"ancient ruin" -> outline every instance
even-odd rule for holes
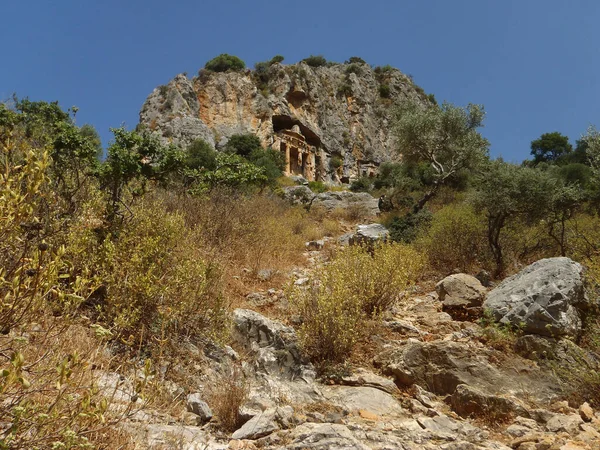
[[[275,134],[274,139],[273,148],[278,149],[285,155],[285,163],[284,174],[287,176],[295,175],[302,176],[308,180],[313,181],[318,179],[317,173],[317,169],[320,164],[320,159],[317,154],[318,150],[315,146],[307,142],[298,125],[294,125],[291,129],[285,129],[280,131]]]

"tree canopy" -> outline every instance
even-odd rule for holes
[[[397,107],[393,132],[396,138],[398,151],[407,162],[424,162],[430,165],[433,170],[433,180],[432,187],[414,207],[413,212],[418,212],[424,207],[425,203],[435,195],[441,186],[463,169],[472,168],[488,158],[488,141],[476,130],[482,126],[485,113],[482,105],[470,104],[464,108],[455,106],[446,102],[440,106],[431,106],[425,107],[414,101],[404,101]]]
[[[572,152],[573,148],[569,141],[568,137],[558,132],[543,133],[541,137],[531,142],[531,153],[534,157],[533,164],[535,165],[542,162],[557,162],[559,159],[564,158]]]

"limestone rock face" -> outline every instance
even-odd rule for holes
[[[418,90],[409,77],[395,69],[376,71],[366,64],[340,64],[314,68],[302,63],[292,65],[272,64],[268,70],[268,82],[262,85],[252,71],[238,72],[214,73],[203,70],[191,80],[181,73],[166,85],[158,87],[149,95],[140,112],[140,123],[159,133],[164,141],[187,146],[195,139],[201,138],[218,148],[233,134],[252,132],[259,136],[264,146],[272,146],[279,150],[280,142],[297,138],[303,139],[312,152],[310,159],[310,177],[326,181],[348,181],[361,175],[375,174],[380,163],[395,158],[393,137],[389,133],[393,102],[405,98],[412,98],[426,105],[429,101],[423,92]],[[384,85],[389,87],[389,96],[382,99],[379,88]],[[291,174],[303,175],[307,174],[291,170]]]
[[[484,309],[489,311],[496,321],[521,327],[525,333],[547,336],[577,336],[581,330],[581,322],[580,309],[585,307],[587,301],[583,281],[583,266],[565,257],[543,259],[532,264],[517,274],[505,280],[496,288],[489,293],[483,305]]]

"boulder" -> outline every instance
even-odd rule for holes
[[[536,401],[554,400],[561,392],[561,388],[553,375],[519,358],[513,358],[505,361],[501,368],[489,362],[498,359],[498,352],[471,345],[467,342],[443,341],[422,342],[414,339],[410,339],[396,348],[385,350],[374,359],[375,365],[381,368],[384,375],[391,375],[399,386],[409,386],[417,384],[437,395],[452,395],[457,387],[462,384],[475,388],[486,394],[497,395],[512,395],[519,396],[526,394]]]
[[[303,205],[308,206],[312,204],[316,197],[312,190],[306,186],[302,185],[294,186],[283,188],[283,195],[286,200],[295,205]]]
[[[323,249],[325,245],[325,241],[326,240],[322,239],[320,240],[316,240],[310,241],[305,243],[305,248],[309,251],[318,251]]]
[[[481,306],[485,297],[486,290],[478,279],[468,274],[461,273],[448,276],[436,284],[436,290],[443,307],[443,311],[451,315],[454,320],[474,320],[482,315],[482,310]]]
[[[330,386],[323,388],[323,394],[327,402],[351,411],[366,411],[379,416],[400,415],[403,411],[400,404],[391,394],[371,387]]]
[[[547,336],[579,336],[582,324],[580,313],[587,303],[583,282],[583,266],[565,257],[540,259],[517,274],[505,280],[489,293],[483,305],[484,310],[488,311],[496,321],[521,328],[525,333]]]
[[[548,421],[546,425],[547,430],[554,433],[565,432],[571,434],[575,434],[579,430],[579,426],[583,424],[583,420],[579,414],[571,414],[569,415],[557,414]]]
[[[467,417],[476,416],[503,420],[508,418],[517,416],[528,417],[530,413],[515,399],[494,395],[486,394],[477,389],[464,385],[458,385],[451,398],[451,404],[454,411],[462,417]]]
[[[235,340],[247,350],[254,353],[258,371],[271,375],[287,378],[293,378],[305,376],[314,376],[314,372],[299,350],[297,338],[294,329],[272,320],[254,311],[243,309],[236,309],[233,313],[234,330],[232,335]]]
[[[381,242],[386,242],[389,238],[389,232],[382,224],[365,224],[363,225],[358,225],[355,233],[350,237],[349,241],[350,245],[361,245],[372,246]]]
[[[213,417],[213,413],[207,403],[202,400],[199,393],[188,394],[186,401],[187,411],[194,413],[199,418],[202,423],[210,421]]]
[[[396,383],[403,386],[410,386],[416,383],[427,388],[431,392],[438,395],[447,395],[453,393],[458,385],[465,384],[482,387],[482,385],[491,388],[502,379],[502,374],[487,362],[484,357],[478,355],[471,351],[465,345],[449,341],[435,341],[431,342],[409,341],[397,349],[381,353],[374,362],[383,369],[384,374],[394,376]]]
[[[240,428],[232,434],[232,439],[257,439],[268,435],[282,428],[286,428],[291,425],[293,418],[293,409],[290,405],[285,407],[272,408],[258,414],[248,421]]]
[[[580,406],[578,411],[581,418],[586,422],[591,422],[594,418],[594,411],[591,407],[586,401],[585,403],[584,403]]]
[[[339,380],[340,384],[348,386],[357,386],[374,388],[393,395],[398,394],[400,391],[394,382],[390,379],[375,374],[364,369],[357,369],[353,374],[341,376]]]

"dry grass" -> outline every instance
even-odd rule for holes
[[[372,216],[368,208],[366,208],[363,204],[359,203],[354,203],[345,208],[338,207],[334,209],[329,215],[334,219],[344,221],[354,224],[363,221]]]
[[[208,402],[218,419],[221,427],[226,431],[232,432],[239,428],[243,423],[240,414],[240,409],[247,399],[249,392],[249,387],[247,382],[241,369],[235,366],[229,375],[224,376],[216,383],[211,386],[208,391]]]

